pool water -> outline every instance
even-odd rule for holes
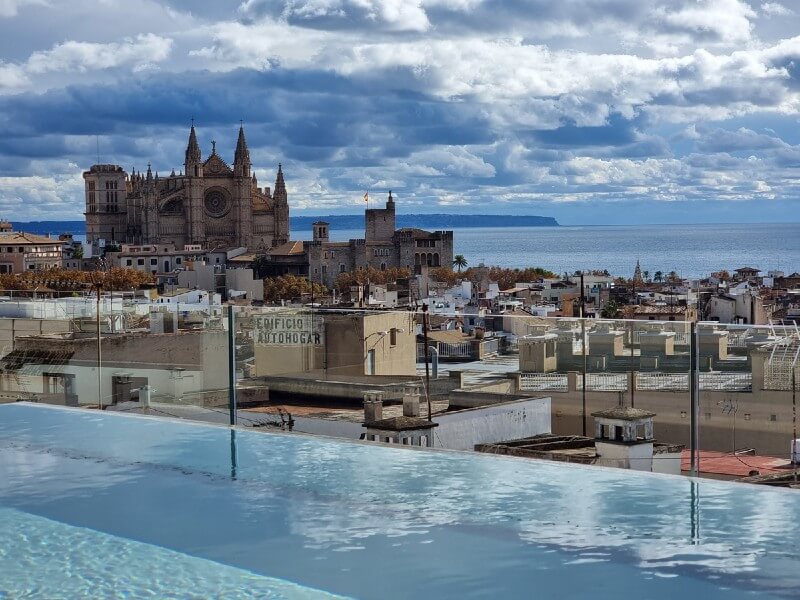
[[[395,448],[292,434],[269,433],[19,403],[0,406],[0,598],[323,598],[340,596],[366,598],[536,597],[545,598],[780,598],[800,595],[800,493],[753,486],[468,453]]]

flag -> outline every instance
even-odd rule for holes
[[[367,202],[369,201],[369,198],[368,193],[367,191],[364,195],[364,201]]]

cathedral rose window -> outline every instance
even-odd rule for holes
[[[227,213],[229,208],[229,203],[227,198],[223,192],[216,190],[212,190],[207,193],[205,197],[205,209],[208,214],[213,217],[220,217]]]

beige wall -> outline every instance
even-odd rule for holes
[[[254,372],[255,376],[280,375],[319,372],[320,376],[346,375],[351,376],[365,375],[368,352],[374,351],[374,375],[414,375],[416,370],[416,353],[413,314],[404,312],[382,312],[378,313],[350,313],[346,314],[324,313],[314,316],[322,321],[324,340],[321,346],[309,346],[254,345],[255,361]]]
[[[700,449],[731,452],[734,449],[754,448],[758,454],[787,458],[792,431],[792,411],[791,392],[757,390],[753,392],[734,392],[700,391]],[[654,391],[637,390],[632,401],[635,407],[656,413],[654,420],[656,441],[688,445],[690,433],[690,400],[688,392]],[[566,392],[547,391],[552,397],[553,433],[564,435],[582,434],[582,393],[579,389]],[[592,412],[617,406],[621,398],[618,392],[586,392],[587,434],[592,435],[594,424]],[[626,392],[623,400],[627,405],[631,404],[631,392]]]
[[[58,240],[53,239],[35,244],[4,243],[0,242],[0,263],[3,267],[0,272],[15,273],[21,273],[25,271],[61,267],[63,262],[63,247]]]

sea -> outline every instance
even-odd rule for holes
[[[470,265],[496,265],[513,268],[542,267],[557,273],[573,273],[578,270],[608,270],[612,275],[632,276],[638,259],[643,271],[668,273],[675,270],[683,278],[698,278],[723,269],[731,271],[744,266],[757,268],[763,271],[778,270],[788,273],[800,271],[800,223],[756,224],[647,225],[474,228],[454,228],[455,254],[463,254]],[[334,242],[363,237],[363,230],[350,229],[332,230],[329,234]],[[310,239],[312,231],[292,231],[292,239]]]

